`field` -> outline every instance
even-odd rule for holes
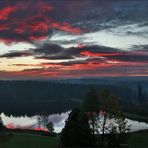
[[[23,133],[24,134],[18,133],[11,134],[5,133],[0,133],[0,148],[11,148],[9,147],[14,148],[52,148],[57,147],[58,139],[59,138],[55,137],[42,136]]]
[[[57,148],[58,146],[59,139],[56,137],[45,136],[41,136],[36,134],[24,133],[13,133],[1,132],[0,135],[0,148]],[[140,131],[142,132],[131,133],[128,137],[128,143],[127,143],[129,148],[148,148],[148,131]]]
[[[137,132],[131,134],[128,140],[128,142],[129,148],[148,148],[148,130],[145,130]],[[125,116],[130,119],[142,122],[144,122],[148,123],[148,117],[144,116],[140,116],[127,113],[125,113]]]
[[[129,148],[148,148],[148,132],[139,132],[137,133],[133,133],[128,140],[128,142]]]

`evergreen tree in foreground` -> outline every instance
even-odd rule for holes
[[[92,133],[92,132],[89,125],[87,116],[78,109],[73,109],[71,113],[70,113],[68,118],[66,122],[66,124],[61,133],[61,145],[64,147],[92,147],[94,144],[94,139]]]
[[[1,115],[0,117],[0,129],[1,131],[4,127]]]

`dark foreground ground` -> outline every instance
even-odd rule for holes
[[[58,136],[48,135],[40,134],[40,132],[35,133],[31,132],[16,131],[14,130],[12,131],[4,131],[0,132],[0,148],[57,148],[59,144],[59,140]],[[145,130],[143,131],[132,133],[128,136],[128,147],[131,148],[148,148],[148,130]]]
[[[58,147],[58,136],[51,134],[53,135],[48,135],[47,133],[38,131],[36,132],[31,131],[27,130],[28,131],[22,130],[24,131],[14,130],[7,130],[5,131],[1,131],[0,134],[0,148],[53,148]]]
[[[148,130],[144,130],[139,132],[133,133],[129,136],[128,142],[129,148],[148,148]]]

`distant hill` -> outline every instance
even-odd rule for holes
[[[143,87],[147,92],[148,90],[147,91],[148,87],[148,77],[140,76],[136,76],[132,77],[128,76],[129,77],[102,77],[94,78],[96,77],[92,78],[77,78],[63,79],[53,80],[51,81],[60,82],[58,81],[66,83],[79,84],[97,84],[114,85],[121,86],[121,84],[133,88],[133,87],[137,89],[137,87],[138,83],[142,83]]]
[[[39,81],[0,81],[0,112],[10,113],[17,114],[27,114],[25,113],[34,114],[47,113],[60,112],[72,109],[72,108],[81,104],[81,103],[88,91],[90,86],[93,86],[96,90],[99,93],[103,88],[107,88],[111,90],[115,95],[119,97],[121,103],[122,102],[136,102],[137,90],[136,92],[137,85],[139,81],[135,81],[129,82],[132,80],[126,81],[119,80],[114,81],[114,79],[109,79],[111,80],[105,79],[67,79],[65,80],[61,80]],[[141,83],[143,83],[147,85],[145,81]]]

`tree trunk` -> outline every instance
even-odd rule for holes
[[[95,122],[93,114],[92,116],[92,125],[93,137],[95,134]]]
[[[102,147],[104,144],[104,140],[105,130],[106,118],[105,116],[104,118],[102,130]]]

